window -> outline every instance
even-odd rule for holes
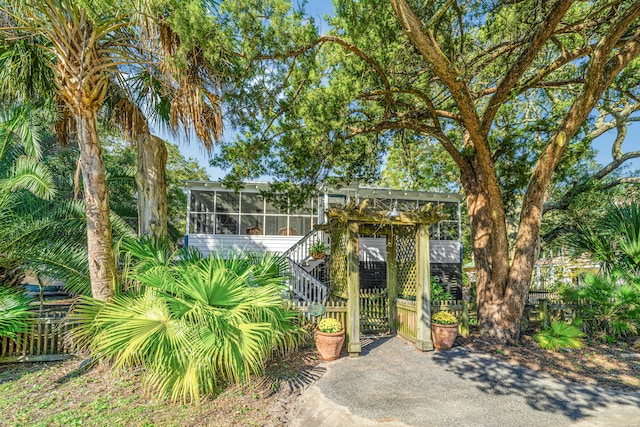
[[[264,215],[252,215],[243,213],[241,216],[241,223],[240,234],[253,235],[264,235]],[[244,203],[243,208],[244,210]]]
[[[265,218],[265,234],[270,235],[282,235],[280,236],[297,235],[290,232],[292,230],[288,230],[288,220],[287,216],[268,216],[268,214]]]
[[[216,214],[216,221],[215,234],[238,234],[239,215]]]
[[[291,233],[290,235],[305,235],[311,231],[311,222],[312,218],[308,216],[289,216],[289,226]]]
[[[260,214],[264,214],[264,207],[265,203],[264,199],[260,194],[256,193],[252,193],[242,192],[240,195],[241,205],[241,209],[242,213]]]
[[[313,209],[316,204],[313,199],[300,208],[289,214],[264,199],[262,195],[256,192],[244,191],[237,193],[230,191],[193,191],[191,193],[189,224],[189,233],[196,234],[230,234],[253,236],[267,235],[280,236],[293,236],[304,235],[311,231],[317,212]]]
[[[216,212],[233,213],[239,213],[239,194],[231,192],[216,192]]]

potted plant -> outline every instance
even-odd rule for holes
[[[439,350],[449,350],[453,345],[458,332],[458,322],[456,317],[450,313],[441,311],[434,314],[431,319],[432,321],[432,336],[435,348]]]
[[[341,322],[335,319],[325,318],[320,321],[316,329],[315,338],[317,349],[323,359],[327,361],[335,360],[339,357],[345,338],[345,332]]]
[[[309,252],[310,255],[313,259],[318,260],[323,259],[326,255],[327,247],[324,242],[320,241],[317,241],[310,247]]]

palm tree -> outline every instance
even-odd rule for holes
[[[640,270],[640,206],[636,201],[625,205],[611,205],[602,219],[592,227],[578,225],[569,236],[571,245],[578,254],[589,253],[594,260],[602,264],[607,271],[618,269],[631,272],[636,272]]]
[[[31,105],[23,105],[19,107],[7,108],[0,115],[0,225],[0,276],[5,283],[18,283],[24,270],[30,270],[66,282],[66,287],[70,292],[91,295],[87,258],[86,231],[86,217],[83,201],[69,200],[65,195],[64,181],[58,180],[58,186],[54,181],[52,170],[44,154],[52,144],[48,137],[48,124],[52,121],[41,110]],[[111,211],[111,221],[118,236],[130,236],[136,234],[118,215]]]
[[[207,62],[204,58],[187,55],[186,60],[187,65],[182,68],[171,66],[171,54],[179,43],[179,38],[173,34],[157,37],[158,32],[171,32],[167,25],[148,26],[148,32],[143,35],[146,44],[154,44],[149,62],[157,66],[139,69],[122,83],[114,82],[108,96],[108,117],[121,128],[126,139],[132,142],[137,148],[138,228],[139,235],[167,236],[167,192],[166,175],[167,153],[165,141],[149,132],[149,119],[166,126],[175,134],[181,128],[187,133],[192,127],[207,151],[211,150],[214,140],[219,139],[222,133],[221,100],[213,91],[211,81],[217,79],[215,75],[204,78],[194,71],[185,72],[184,68],[193,70],[198,67],[210,69],[202,66]],[[157,22],[162,23],[164,18],[159,17]]]
[[[65,138],[68,125],[73,124],[79,147],[87,222],[87,233],[89,264],[93,297],[106,301],[112,296],[117,274],[112,246],[113,240],[109,211],[109,202],[98,130],[98,114],[105,101],[110,85],[127,81],[126,76],[134,70],[136,64],[150,66],[172,53],[171,43],[180,43],[174,36],[165,37],[170,31],[166,24],[161,27],[162,35],[153,23],[150,5],[142,3],[146,13],[136,13],[135,3],[115,9],[95,3],[89,12],[87,2],[77,2],[73,0],[47,0],[40,2],[27,2],[15,0],[3,3],[2,9],[8,20],[16,24],[3,29],[4,40],[18,40],[24,37],[37,37],[50,55],[46,56],[57,81],[57,97],[64,105],[59,136]],[[127,95],[120,111],[121,122],[138,143],[140,176],[139,181],[143,234],[156,229],[157,234],[166,234],[166,185],[165,181],[166,155],[162,141],[150,135],[142,109],[134,102],[135,98],[150,100],[149,92],[135,91],[125,87]],[[202,79],[195,79],[166,63],[160,69],[162,73],[153,72],[162,83],[163,96],[169,96],[170,107],[165,116],[173,129],[182,126],[195,129],[198,136],[210,147],[212,138],[219,136],[221,129],[219,98],[201,85]],[[155,200],[161,201],[150,209]],[[167,49],[154,49],[163,46]]]
[[[0,225],[0,275],[4,282],[11,283],[16,276],[13,272],[19,269],[21,257],[14,252],[10,246],[12,232],[17,219],[15,213],[15,209],[19,204],[21,190],[28,192],[41,199],[49,200],[55,195],[56,190],[52,175],[46,166],[41,164],[40,129],[33,109],[27,105],[9,109],[0,113]]]
[[[17,24],[5,31],[5,39],[17,38],[24,35],[23,30],[46,41],[46,47],[51,54],[51,66],[55,74],[59,95],[74,121],[81,161],[87,224],[88,258],[93,297],[105,301],[112,297],[117,272],[112,247],[112,228],[110,220],[109,202],[97,123],[98,112],[104,102],[110,74],[116,72],[118,66],[127,62],[126,47],[128,37],[125,30],[129,22],[127,12],[120,9],[103,10],[97,9],[98,13],[91,13],[74,0],[45,0],[36,2],[13,1],[4,4],[4,12]]]

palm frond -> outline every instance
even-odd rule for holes
[[[0,191],[14,191],[25,190],[30,192],[36,196],[46,200],[50,200],[56,195],[56,189],[54,181],[50,171],[45,165],[30,157],[22,156],[16,160],[12,174],[7,178],[0,180]]]
[[[11,339],[15,338],[19,332],[26,332],[31,324],[33,314],[30,310],[29,301],[19,290],[2,287],[0,287],[0,337],[7,337]]]

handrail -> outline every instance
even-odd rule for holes
[[[322,232],[314,229],[308,233],[297,242],[293,246],[283,253],[284,256],[289,258],[298,264],[302,264],[310,258],[310,249],[316,242],[325,242],[324,236]]]
[[[296,297],[306,302],[323,303],[327,302],[329,295],[329,287],[312,275],[299,265],[292,259],[288,257],[291,274],[291,279],[289,283],[290,289]]]

